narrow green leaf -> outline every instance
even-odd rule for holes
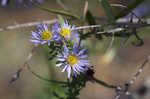
[[[36,77],[43,81],[51,83],[63,84],[67,84],[67,82],[60,81],[50,80],[39,75],[33,71],[30,67],[31,66],[27,66],[28,70]]]
[[[86,19],[90,26],[91,25],[95,25],[96,23],[95,19],[90,11],[88,10],[86,14]]]
[[[57,14],[65,16],[71,17],[75,19],[80,20],[80,16],[78,16],[68,12],[60,10],[50,9],[44,7],[38,4],[34,4],[34,5],[42,10],[55,14]]]
[[[115,17],[114,17],[110,6],[108,2],[106,1],[108,0],[99,0],[99,1],[102,5],[108,18],[109,22],[114,23],[115,21]]]
[[[96,25],[96,22],[94,17],[90,11],[88,10],[86,14],[86,21],[87,21],[89,25]],[[92,34],[97,32],[97,29],[95,28],[93,28],[92,33],[83,34],[82,36],[83,38],[81,39],[84,39],[85,36],[85,38],[91,35]],[[102,37],[100,34],[99,36],[100,40]]]
[[[64,26],[62,25],[66,22],[65,21],[61,15],[58,15],[58,19],[61,26],[62,27]]]

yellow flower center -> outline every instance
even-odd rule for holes
[[[74,54],[71,54],[67,56],[67,63],[71,66],[77,63],[78,59]]]
[[[64,37],[68,37],[66,36],[70,37],[71,30],[70,29],[66,29],[62,28],[60,31],[60,34]]]
[[[44,40],[50,40],[52,37],[52,35],[50,31],[48,31],[44,30],[41,35],[41,39]]]

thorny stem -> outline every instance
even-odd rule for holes
[[[136,72],[128,83],[129,84],[131,85],[132,83],[133,85],[136,79],[141,73],[146,65],[146,62],[147,64],[150,59],[150,56],[148,56],[141,66],[139,68],[137,72]]]
[[[147,64],[150,59],[150,56],[148,56],[143,63],[139,68],[137,72],[132,76],[131,80],[128,81],[128,83],[124,84],[125,88],[124,89],[120,88],[119,90],[116,90],[116,94],[117,94],[115,97],[115,99],[119,99],[121,95],[122,94],[126,94],[127,95],[130,93],[128,91],[130,86],[134,84],[137,78],[141,73],[146,65],[146,62]]]
[[[117,86],[109,84],[101,80],[96,79],[98,78],[93,77],[93,79],[95,82],[108,88],[112,88],[116,89],[117,87]]]

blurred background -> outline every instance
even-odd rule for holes
[[[31,34],[31,30],[36,29],[36,25],[32,27],[28,27],[16,29],[12,30],[0,31],[0,99],[58,99],[52,94],[52,90],[56,90],[59,94],[63,96],[62,92],[63,90],[56,84],[45,83],[37,78],[25,69],[21,74],[21,78],[12,84],[9,84],[9,81],[14,74],[23,64],[25,60],[33,46],[31,42],[29,42],[29,37]],[[126,81],[130,80],[131,76],[136,72],[138,68],[150,54],[150,34],[149,36],[150,27],[146,27],[138,30],[140,36],[144,41],[144,45],[140,47],[132,46],[131,42],[135,40],[135,37],[130,38],[124,45],[125,38],[115,38],[113,45],[106,53],[106,51],[111,41],[112,37],[103,38],[102,40],[98,40],[92,37],[86,40],[86,45],[89,50],[89,59],[94,67],[95,72],[95,76],[99,79],[107,82],[114,85],[123,85]],[[4,28],[8,26],[25,23],[56,19],[57,17],[56,15],[43,11],[33,6],[27,6],[23,4],[17,5],[15,0],[10,0],[9,4],[0,8],[0,28]],[[66,80],[66,74],[61,72],[61,70],[54,65],[55,61],[48,61],[48,57],[46,47],[40,46],[33,55],[30,64],[33,70],[37,73],[48,79],[61,80]],[[101,86],[95,83],[88,82],[85,88],[81,92],[79,99],[113,99],[115,92],[114,90]],[[85,2],[85,0],[46,0],[41,4],[48,8],[53,9],[64,10],[58,1],[60,1],[73,13],[78,15],[82,15]],[[136,83],[130,88],[130,91],[137,96],[138,92],[141,98],[136,97],[135,99],[150,99],[150,97],[146,93],[149,89],[142,89],[145,84],[150,86],[149,76],[150,74],[150,62],[149,62],[142,73],[137,79]],[[106,17],[104,10],[97,0],[88,0],[89,5],[88,8],[94,16],[99,17]],[[150,18],[148,9],[149,4],[148,0],[146,3],[141,4],[145,6],[144,4],[148,5],[145,9],[141,11],[142,8],[139,7],[141,12],[137,12],[140,13],[145,12],[139,17],[146,18]],[[127,5],[133,0],[109,0],[109,3],[119,3]],[[113,8],[113,12],[115,15],[122,9]],[[103,24],[103,20],[97,24]],[[145,93],[141,95],[140,91],[145,92]],[[132,9],[136,12],[140,10],[138,10]],[[121,98],[124,99],[129,99],[127,98]]]

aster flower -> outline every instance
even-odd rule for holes
[[[72,39],[76,41],[80,40],[79,39],[79,36],[78,31],[73,30],[75,27],[75,25],[70,25],[67,20],[66,20],[64,24],[61,26],[59,22],[56,22],[55,25],[55,30],[63,37],[67,39]]]
[[[57,66],[60,67],[58,66],[62,66],[64,67],[62,71],[62,72],[66,71],[68,75],[68,78],[70,78],[71,74],[72,71],[73,73],[73,75],[76,76],[80,74],[80,72],[84,73],[88,70],[89,66],[90,65],[88,60],[87,60],[83,58],[87,58],[89,56],[86,54],[84,54],[86,50],[85,48],[80,50],[79,51],[80,47],[76,47],[78,46],[78,43],[75,43],[73,46],[71,52],[67,47],[65,43],[64,46],[64,51],[63,49],[62,54],[58,54],[57,57],[58,55],[58,59],[59,63],[55,65]]]
[[[53,30],[52,28],[52,31],[48,30],[48,28],[46,24],[42,24],[44,25],[40,25],[36,26],[38,27],[38,30],[36,31],[32,31],[32,36],[30,41],[34,43],[42,44],[46,44],[47,43],[50,47],[50,43],[53,41],[57,41],[55,42],[59,41],[59,38],[57,33],[56,32],[52,32]]]

